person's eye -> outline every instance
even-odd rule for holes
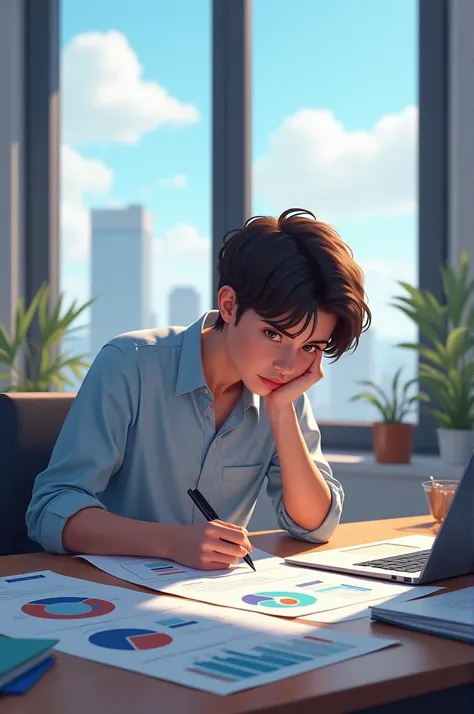
[[[272,341],[277,342],[281,340],[281,336],[276,332],[270,329],[266,329],[265,328],[264,333],[269,340]]]
[[[306,345],[302,348],[306,351],[311,354],[315,354],[320,348],[316,345]]]

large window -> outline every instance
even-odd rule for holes
[[[349,399],[360,387],[356,381],[370,378],[386,389],[397,367],[403,367],[403,379],[415,377],[416,359],[412,352],[396,347],[397,343],[417,339],[414,327],[402,313],[389,305],[393,294],[401,292],[395,281],[404,280],[417,285],[418,267],[417,182],[418,141],[418,24],[416,0],[298,0],[297,4],[283,0],[254,0],[252,36],[252,105],[253,177],[252,214],[277,214],[289,207],[309,208],[317,217],[334,225],[353,250],[364,271],[369,302],[373,315],[372,329],[362,337],[358,351],[341,359],[337,364],[325,366],[326,378],[309,393],[319,421],[367,421],[377,416],[373,408]]]
[[[119,3],[62,0],[61,24],[62,168],[61,197],[61,287],[67,298],[96,299],[78,339],[64,348],[95,353],[105,341],[119,332],[153,325],[186,324],[213,305],[212,288],[216,258],[223,234],[251,214],[276,214],[291,206],[307,208],[335,226],[353,250],[364,271],[373,324],[356,353],[326,367],[326,378],[309,393],[327,445],[344,448],[369,448],[373,409],[349,399],[359,388],[358,381],[370,378],[386,389],[397,368],[402,366],[404,381],[416,375],[416,356],[396,345],[417,338],[413,324],[390,304],[401,279],[441,295],[439,267],[447,252],[448,99],[446,5],[410,0],[299,0],[296,5],[284,0],[175,0],[123,0]],[[436,446],[433,425],[421,411],[414,443],[426,451]],[[251,119],[246,108],[248,60],[251,66]],[[251,206],[246,178],[252,172]]]
[[[61,28],[62,143],[61,154],[61,286],[67,301],[95,299],[85,318],[83,331],[69,340],[63,349],[94,356],[105,342],[121,332],[157,326],[189,324],[211,306],[211,248],[210,244],[211,184],[211,0],[121,0],[117,3],[110,0],[61,0]]]

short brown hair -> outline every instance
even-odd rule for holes
[[[275,329],[290,337],[289,330],[304,320],[304,325],[297,334],[301,334],[312,320],[314,327],[318,309],[336,315],[337,322],[325,352],[336,361],[348,350],[357,347],[361,333],[371,326],[371,313],[366,300],[361,269],[354,259],[352,251],[333,227],[316,219],[315,215],[308,210],[292,208],[282,213],[279,218],[259,216],[248,219],[242,228],[228,233],[224,238],[218,261],[219,289],[227,284],[236,292],[237,309],[236,325],[246,310],[252,309]],[[220,314],[215,324],[215,330],[222,330],[225,324]]]

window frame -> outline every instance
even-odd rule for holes
[[[60,288],[60,232],[59,228],[60,200],[60,0],[43,0],[38,3],[33,0],[24,0],[23,10],[24,64],[23,74],[24,130],[24,236],[25,250],[23,262],[25,304],[29,304],[43,283],[49,283],[51,303],[56,302]],[[40,342],[39,325],[34,320],[29,331],[31,342]],[[28,376],[36,378],[35,372],[39,365],[26,365]],[[54,346],[51,352],[53,357],[59,356],[59,346]],[[35,355],[36,362],[40,355]]]

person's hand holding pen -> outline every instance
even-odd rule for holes
[[[183,565],[197,569],[210,570],[226,569],[235,564],[253,550],[245,529],[219,520],[214,520],[183,526],[172,526],[172,533],[168,543],[169,552],[166,557]]]
[[[207,570],[226,569],[235,564],[242,558],[255,572],[255,567],[249,554],[252,550],[246,529],[220,520],[217,514],[198,489],[188,489],[188,494],[207,522],[194,524],[186,526],[171,526],[172,532],[168,544],[169,551],[167,557],[181,564],[198,569]]]
[[[188,489],[187,493],[190,497],[195,505],[208,521],[219,521],[221,522],[217,513],[199,490],[197,489]],[[255,567],[249,553],[243,556],[243,560],[255,571]]]

